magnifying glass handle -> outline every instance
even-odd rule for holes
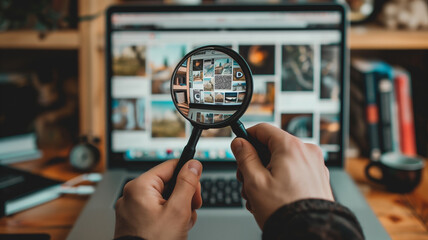
[[[243,138],[250,142],[256,150],[260,159],[265,167],[269,164],[271,158],[271,154],[269,149],[268,148],[268,147],[252,136],[247,132],[245,127],[242,122],[238,120],[236,123],[231,123],[231,128],[238,138],[239,137]]]
[[[192,131],[192,133],[187,144],[184,148],[181,155],[172,177],[168,183],[167,184],[163,192],[163,198],[167,200],[168,200],[173,191],[176,184],[177,177],[181,169],[189,160],[193,159],[196,150],[196,146],[202,132],[202,129],[198,128],[199,127],[194,127]]]

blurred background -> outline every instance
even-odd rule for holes
[[[44,159],[67,158],[70,149],[84,138],[97,138],[97,145],[103,153],[105,121],[104,30],[104,12],[109,5],[134,3],[149,4],[221,4],[250,2],[255,3],[265,2],[272,3],[284,2],[299,3],[330,1],[307,1],[303,0],[287,1],[270,0],[262,1],[224,0],[180,0],[148,1],[90,0],[0,0],[0,162],[4,163],[39,158],[43,153]],[[412,0],[408,1],[392,0],[348,0],[343,2],[349,6],[351,26],[349,30],[349,45],[351,59],[372,59],[381,60],[392,66],[404,69],[408,74],[412,91],[415,150],[420,155],[428,157],[428,111],[425,93],[428,88],[428,67],[428,11],[426,0]],[[356,157],[368,157],[371,149],[368,145],[367,126],[364,115],[363,90],[359,89],[358,79],[351,77],[351,126],[351,130],[349,156]]]

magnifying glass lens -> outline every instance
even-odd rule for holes
[[[204,49],[194,52],[183,59],[181,64],[177,69],[172,79],[172,96],[177,108],[182,115],[192,122],[212,127],[224,122],[240,110],[247,96],[247,78],[243,68],[233,56],[221,51],[210,49]]]

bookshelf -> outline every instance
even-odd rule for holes
[[[407,49],[423,49],[428,50],[428,31],[426,30],[415,31],[405,30],[390,30],[377,26],[371,25],[366,26],[361,26],[351,27],[349,34],[349,46],[351,50],[368,49],[373,49],[378,50],[382,49],[386,50]]]
[[[54,31],[43,33],[31,30],[13,30],[15,31],[0,32],[0,49],[38,49],[61,50],[77,50],[79,47],[80,39],[78,30],[66,30]]]
[[[365,49],[428,49],[428,31],[387,30],[376,26],[360,26],[356,27],[351,27],[349,34],[349,45],[352,50]],[[17,31],[0,32],[0,49],[14,48],[25,49],[42,49],[65,50],[79,50],[81,41],[78,30],[64,30],[42,33],[30,30],[15,30]]]
[[[54,52],[58,62],[60,63],[72,53],[77,56],[77,67],[75,75],[77,78],[79,97],[78,101],[79,121],[79,135],[89,135],[96,136],[102,139],[100,146],[103,159],[103,148],[105,136],[104,130],[105,128],[105,112],[104,108],[105,104],[104,51],[104,25],[105,23],[104,12],[108,6],[120,2],[117,0],[77,0],[78,16],[83,19],[89,16],[97,16],[86,20],[79,21],[76,29],[69,29],[48,31],[42,33],[35,30],[13,30],[0,32],[0,54],[14,54],[16,52],[21,53],[18,57],[10,55],[11,58],[25,57],[28,52],[32,57],[41,57]],[[104,167],[103,161],[100,167]]]
[[[428,60],[428,30],[419,30],[415,31],[409,30],[390,30],[378,25],[368,24],[367,25],[353,26],[349,29],[348,36],[351,59],[356,58],[381,60],[393,66],[401,67],[408,71],[410,75],[412,92],[413,110],[418,154],[425,157],[428,156],[428,127],[428,111],[426,108],[426,91],[428,84],[426,77],[428,74],[428,70],[425,65]]]

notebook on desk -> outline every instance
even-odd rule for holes
[[[0,165],[0,217],[4,216],[8,216],[35,206],[39,205],[57,198],[62,194],[60,190],[62,182],[48,178],[25,171],[7,166],[3,165]]]
[[[252,101],[247,111],[241,119],[247,127],[262,122],[271,123],[299,137],[304,141],[319,144],[324,152],[326,164],[330,170],[332,188],[337,200],[354,211],[363,226],[367,239],[389,239],[387,235],[352,181],[343,170],[345,142],[347,135],[348,89],[345,9],[339,5],[268,5],[242,6],[121,6],[110,8],[107,12],[106,50],[107,82],[107,139],[106,143],[108,168],[101,183],[78,219],[68,239],[112,239],[114,228],[114,205],[126,181],[167,159],[178,158],[190,133],[190,126],[176,111],[169,92],[170,78],[174,67],[185,54],[196,47],[211,44],[228,46],[240,53],[247,61],[254,75],[254,92]],[[204,131],[198,144],[195,158],[203,162],[202,187],[203,206],[198,212],[198,221],[189,234],[189,239],[260,239],[261,232],[239,195],[240,184],[235,180],[236,164],[230,149],[230,144],[234,136],[229,128]],[[202,96],[197,91],[191,98],[197,99]],[[227,101],[234,101],[233,95]]]

